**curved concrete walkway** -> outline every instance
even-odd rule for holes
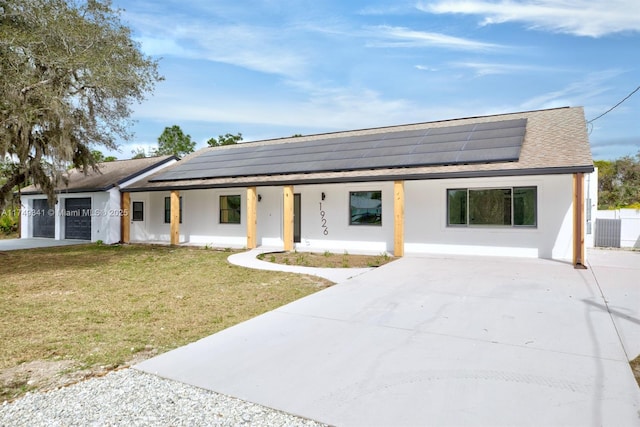
[[[235,265],[241,266],[249,268],[273,271],[279,271],[319,276],[335,283],[339,283],[373,270],[373,268],[319,268],[298,266],[279,264],[263,261],[257,258],[259,254],[274,252],[281,252],[281,250],[270,248],[261,248],[263,247],[232,255],[228,257],[229,262]]]

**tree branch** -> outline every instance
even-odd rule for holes
[[[12,194],[15,187],[20,185],[26,182],[27,178],[27,174],[24,172],[17,172],[17,171],[9,176],[7,180],[0,188],[0,209],[3,209],[9,197],[8,196]]]

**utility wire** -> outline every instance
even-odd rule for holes
[[[619,102],[608,110],[593,119],[589,120],[586,124],[591,124],[591,123],[607,114],[616,108],[628,99],[634,94],[640,90],[640,86],[639,86],[634,90],[632,92]]]

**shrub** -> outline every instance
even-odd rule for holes
[[[7,234],[17,233],[18,229],[20,211],[17,207],[16,209],[6,209],[1,212],[0,219],[0,232]]]

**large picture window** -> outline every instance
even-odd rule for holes
[[[533,227],[537,226],[537,187],[514,187],[512,188],[465,189],[447,189],[447,226],[520,226]]]
[[[220,197],[220,223],[227,224],[241,224],[241,195],[225,195]]]
[[[350,192],[350,225],[382,225],[382,202],[381,191],[362,191],[360,192]]]
[[[171,221],[171,198],[169,197],[165,197],[164,202],[164,222],[166,223],[170,223]],[[179,200],[179,223],[182,223],[182,197],[180,197]]]

